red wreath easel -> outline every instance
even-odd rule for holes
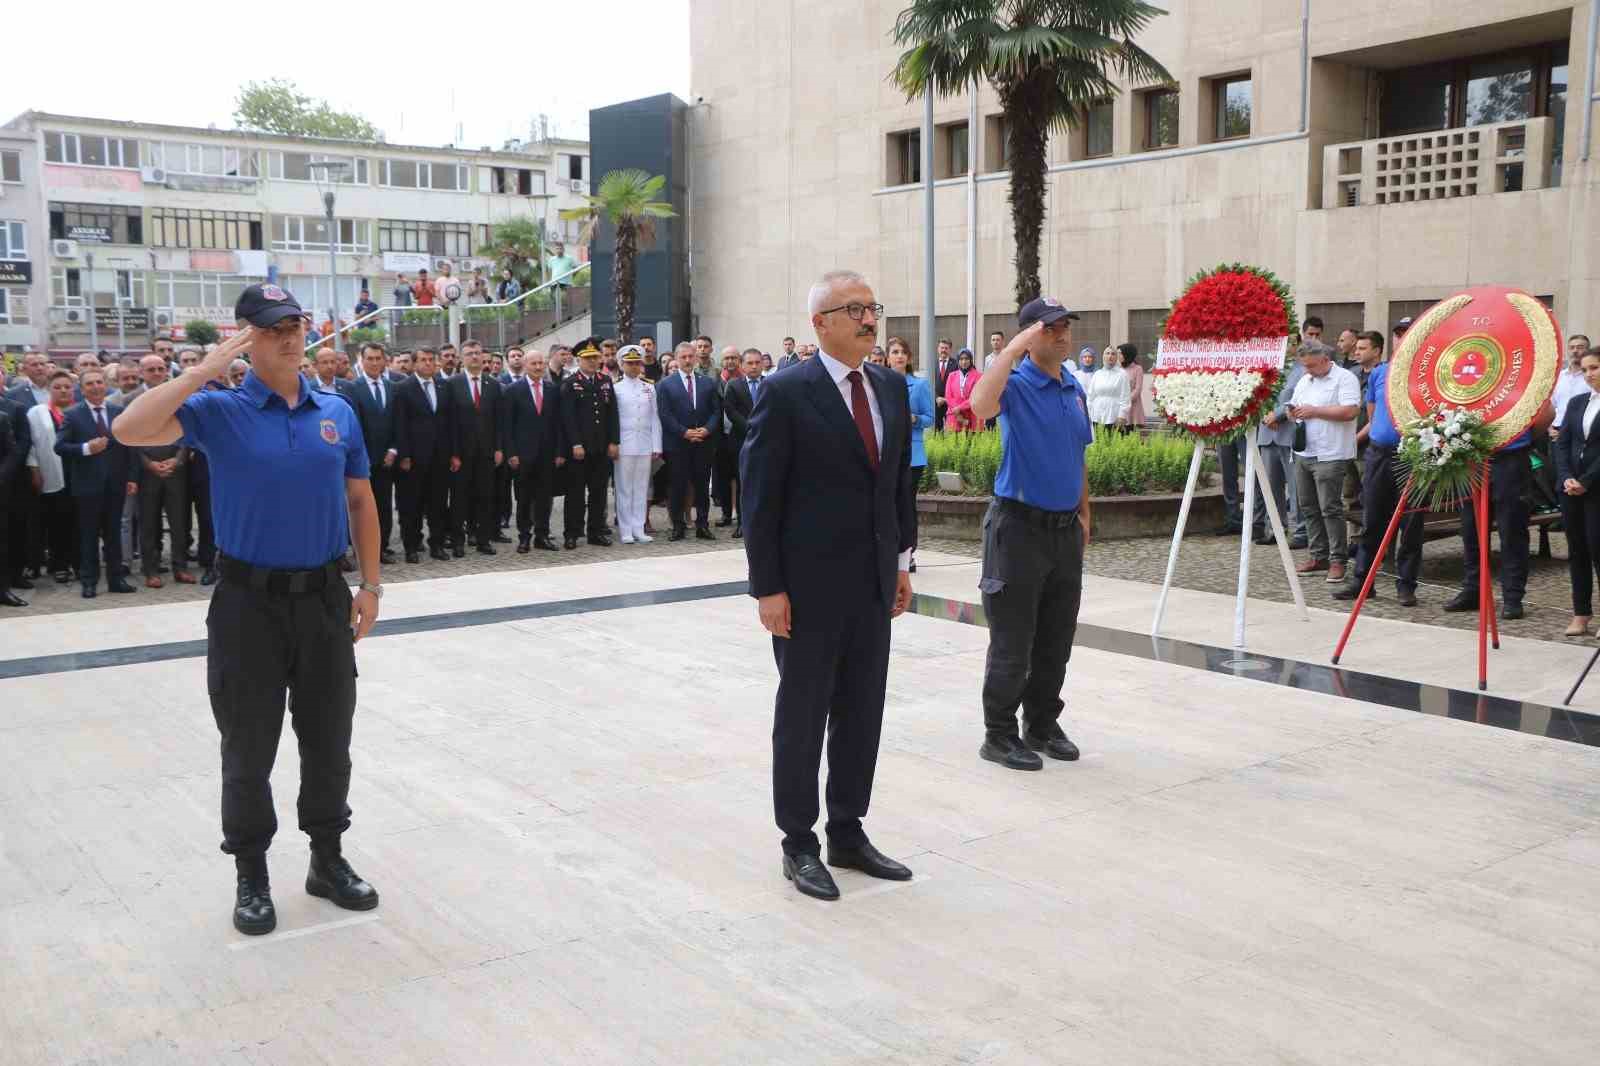
[[[1496,651],[1500,648],[1495,611],[1492,576],[1489,567],[1489,529],[1488,510],[1490,487],[1490,459],[1483,463],[1481,476],[1471,491],[1470,497],[1477,534],[1479,558],[1478,621],[1478,687],[1481,692],[1487,688],[1487,654],[1490,643]],[[1402,520],[1408,514],[1423,514],[1428,508],[1412,505],[1412,479],[1408,477],[1375,557],[1369,562],[1368,571],[1333,655],[1332,662],[1338,664]]]

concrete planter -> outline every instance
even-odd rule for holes
[[[1122,539],[1171,536],[1183,497],[1181,493],[1151,495],[1091,498],[1092,534],[1095,539]],[[926,494],[918,496],[917,506],[920,529],[932,535],[975,540],[981,539],[982,518],[991,501],[990,497],[958,496]],[[1190,532],[1209,530],[1222,524],[1225,512],[1221,488],[1198,489],[1190,513],[1188,527]]]

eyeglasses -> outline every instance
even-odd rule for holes
[[[826,315],[842,310],[846,311],[851,319],[858,322],[862,321],[867,311],[871,311],[875,318],[882,316],[884,309],[883,305],[879,303],[867,304],[853,302],[846,305],[841,305],[837,307],[819,312],[819,314]]]

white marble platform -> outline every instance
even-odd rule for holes
[[[1086,758],[1022,775],[977,760],[983,629],[925,617],[900,620],[870,834],[919,875],[906,885],[840,872],[841,902],[807,901],[781,880],[768,791],[773,660],[748,599],[730,598],[376,639],[362,645],[349,856],[384,895],[379,911],[352,916],[301,892],[306,848],[292,822],[297,773],[289,731],[275,779],[282,830],[271,856],[281,925],[269,938],[242,938],[230,928],[231,863],[218,852],[216,742],[198,659],[0,681],[0,1064],[183,1064],[866,1063],[1592,1063],[1599,1043],[1600,750],[1088,649],[1073,656],[1067,725]],[[384,606],[395,617],[737,580],[741,557],[733,552],[398,585]],[[173,605],[0,623],[8,657],[105,646],[110,618],[137,643],[203,636],[203,605]],[[1352,668],[1459,685],[1454,632],[1368,620],[1347,662]],[[1564,688],[1584,658],[1580,649],[1509,642],[1491,678],[1520,698]],[[1144,632],[1153,588],[1092,580],[1083,620]],[[1294,624],[1253,603],[1252,647],[1306,659],[1337,618]],[[1202,593],[1175,595],[1171,635],[1225,644],[1232,613]],[[921,591],[973,599],[974,563],[930,556],[917,577]]]

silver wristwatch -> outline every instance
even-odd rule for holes
[[[362,591],[370,592],[376,598],[381,600],[384,590],[382,584],[374,584],[363,582],[358,586]]]

